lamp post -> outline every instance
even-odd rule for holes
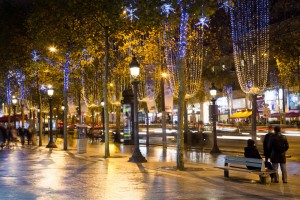
[[[218,147],[217,142],[217,137],[216,126],[216,122],[215,101],[216,101],[215,97],[217,93],[217,89],[214,84],[215,83],[212,83],[212,87],[210,89],[210,94],[212,97],[211,102],[212,100],[212,113],[213,129],[213,147],[210,153],[221,153],[221,152]]]
[[[193,122],[192,120],[193,124],[193,128],[195,128],[196,122],[196,116],[195,107],[196,106],[192,105],[192,118]]]
[[[21,125],[22,129],[21,140],[22,145],[24,145],[25,141],[24,130],[25,128],[24,123],[25,119],[23,118],[25,118],[24,114],[24,110],[25,100],[23,99],[22,98],[20,102],[21,106],[21,116],[22,120],[21,118],[22,126]],[[41,144],[41,141],[40,142]]]
[[[103,128],[102,126],[103,130],[103,137],[105,133],[105,123],[104,119],[105,121],[104,112],[104,107],[105,104],[104,101],[103,97],[101,101],[102,111],[102,124]]]
[[[15,96],[12,96],[13,111],[14,117],[14,127],[16,130],[16,105],[18,100],[17,99]]]
[[[138,79],[140,71],[139,64],[134,56],[129,66],[130,68],[130,73],[132,77],[132,83],[134,90],[134,121],[133,125],[134,125],[133,129],[134,133],[134,141],[135,147],[134,151],[132,155],[129,159],[129,162],[133,162],[138,163],[147,162],[147,160],[143,156],[140,151],[139,147],[139,143],[138,124],[138,105],[137,96],[139,80]]]
[[[161,75],[161,87],[162,99],[162,103],[161,101],[162,105],[162,138],[163,148],[166,149],[167,147],[166,126],[166,121],[165,104],[165,97],[164,84],[164,80],[167,76],[167,73],[163,72]],[[163,71],[163,66],[162,69]]]
[[[52,127],[52,97],[54,93],[54,90],[51,85],[49,85],[47,91],[47,93],[49,97],[49,103],[50,117],[50,121],[49,119],[50,123],[50,132],[49,130],[50,137],[48,145],[47,144],[46,148],[57,148],[57,147],[53,140]]]
[[[62,120],[63,122],[64,114],[65,106],[63,105],[61,106],[62,116]]]

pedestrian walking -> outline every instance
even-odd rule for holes
[[[29,146],[30,144],[31,138],[32,136],[30,130],[32,129],[24,129],[25,134],[27,138],[27,142]]]
[[[1,126],[0,131],[0,147],[2,151],[4,147],[6,142],[6,130],[3,126],[3,129]]]
[[[18,133],[20,137],[22,146],[24,146],[25,142],[25,130],[24,132],[23,128],[19,127],[18,129]]]
[[[281,134],[281,130],[279,126],[275,126],[274,129],[274,133],[271,137],[270,143],[271,159],[272,164],[275,171],[276,172],[273,180],[272,181],[276,183],[280,182],[279,181],[279,176],[278,172],[279,164],[282,174],[282,179],[283,183],[287,183],[287,178],[286,159],[286,152],[289,148],[289,145],[286,136],[285,136]]]
[[[268,127],[268,132],[265,136],[263,142],[263,147],[265,159],[265,162],[268,162],[271,155],[270,146],[270,140],[273,133],[273,128],[270,124]]]
[[[17,130],[14,128],[10,129],[8,132],[8,136],[7,141],[8,139],[7,147],[10,149],[15,148],[13,147],[17,146],[18,139],[17,136]]]

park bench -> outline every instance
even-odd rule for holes
[[[242,172],[251,173],[259,175],[261,183],[266,184],[267,177],[276,172],[273,170],[267,169],[265,166],[265,161],[262,159],[253,158],[249,158],[237,156],[226,156],[225,159],[224,166],[215,166],[215,168],[223,169],[224,171],[224,177],[229,177],[229,172],[230,170]],[[259,169],[248,169],[247,166],[253,167],[257,167]]]

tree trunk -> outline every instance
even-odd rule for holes
[[[40,111],[38,116],[39,130],[39,146],[42,146],[42,135],[43,129],[42,112],[42,99],[41,92],[39,88],[40,88],[39,85],[39,73],[37,73],[37,87],[38,99],[39,109]],[[24,135],[24,120],[23,122],[24,114],[24,105],[22,105],[22,130]]]
[[[146,118],[147,122],[146,120],[146,127],[147,125],[146,130],[146,146],[149,147],[149,111],[147,107],[146,110]]]
[[[165,99],[164,84],[165,80],[164,82],[164,77],[161,77],[161,93],[162,97],[161,101],[162,107],[162,141],[163,149],[166,149],[167,148],[167,144],[166,129],[166,120],[165,103]],[[163,64],[161,67],[161,71],[163,71]]]
[[[256,123],[257,109],[257,105],[256,98],[257,100],[257,95],[253,94],[252,97],[252,114],[251,118],[252,124],[252,141],[253,139],[256,143]]]
[[[285,92],[285,88],[283,84],[282,89],[282,104],[283,118],[282,120],[284,125],[286,124],[285,109],[286,103],[285,98],[286,100],[285,95],[286,97]]]
[[[66,60],[64,72],[64,89],[63,93],[64,101],[64,111],[63,124],[64,142],[64,150],[67,150],[67,122],[68,106],[68,102],[67,98],[68,94],[68,87],[69,69],[69,53],[66,53]]]
[[[7,132],[11,127],[10,125],[11,121],[11,106],[9,101],[8,106],[8,119]]]
[[[188,115],[187,104],[187,100],[185,100],[184,103],[184,132],[186,137],[185,137],[187,141],[184,142],[188,145],[186,146],[189,146],[191,145],[191,133],[189,132],[188,123]]]
[[[105,30],[105,67],[104,86],[103,90],[104,102],[104,112],[105,130],[105,158],[110,157],[109,146],[109,121],[108,108],[107,89],[108,78],[108,74],[109,66],[108,68],[109,60],[109,49],[108,32],[108,28],[106,25]]]
[[[120,133],[121,117],[121,104],[118,103],[116,106],[116,129],[115,142],[120,143]],[[119,103],[120,99],[120,84],[117,83],[115,84],[116,88],[116,98]]]
[[[180,34],[179,59],[178,57],[177,67],[179,79],[179,87],[178,108],[178,117],[177,138],[177,169],[180,170],[184,170],[184,159],[183,155],[184,151],[184,144],[183,121],[184,109],[186,90],[186,84],[185,65],[185,61],[187,42],[187,30],[188,14],[185,7],[184,2],[180,2],[181,10]]]
[[[177,169],[179,170],[183,170],[184,168],[184,155],[183,157],[184,149],[184,133],[183,120],[184,110],[185,100],[184,102],[186,90],[185,87],[185,72],[183,63],[184,61],[183,60],[179,60],[178,64],[179,80],[179,89],[178,108],[178,116],[177,135]]]

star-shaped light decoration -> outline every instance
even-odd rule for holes
[[[43,83],[40,88],[40,90],[45,91],[47,90],[47,85],[46,87]]]
[[[140,18],[136,15],[135,14],[135,13],[137,9],[138,8],[133,8],[131,3],[130,6],[125,8],[125,12],[128,13],[126,17],[125,15],[125,18],[129,18],[131,22],[132,23],[134,19],[138,19],[137,20]]]
[[[15,73],[14,72],[9,70],[8,73],[7,78],[8,76],[8,80],[9,79],[15,76]]]
[[[232,5],[230,0],[229,1],[225,1],[221,3],[223,4],[218,8],[224,8],[224,9],[226,13],[230,10],[232,9]]]
[[[202,15],[199,19],[199,21],[194,25],[199,26],[201,26],[203,30],[204,26],[208,27],[208,24],[207,24],[210,20],[206,17],[203,15],[203,12]]]
[[[33,58],[31,59],[35,62],[39,60],[39,55],[37,51],[35,50],[33,50],[31,54]]]
[[[161,14],[166,14],[166,18],[167,17],[169,16],[171,12],[174,13],[175,13],[175,11],[173,7],[172,9],[172,5],[167,3],[164,3],[161,7]]]

